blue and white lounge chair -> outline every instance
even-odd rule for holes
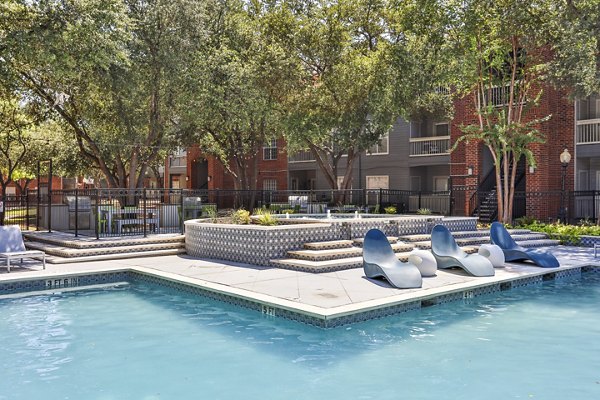
[[[412,263],[404,263],[399,260],[395,254],[387,238],[383,232],[377,229],[371,229],[367,233],[364,239],[363,248],[363,268],[367,278],[378,278],[383,277],[393,286],[403,289],[408,288],[420,288],[422,285],[421,271]]]
[[[431,242],[432,252],[437,262],[438,269],[442,269],[456,267],[462,268],[467,272],[474,276],[482,277],[495,275],[494,267],[488,259],[478,254],[471,254],[469,255],[460,249],[450,232],[444,225],[436,225],[433,229],[431,235]]]
[[[538,249],[528,249],[518,245],[511,236],[504,226],[504,225],[499,222],[493,222],[490,230],[490,234],[492,243],[500,247],[504,253],[506,261],[520,261],[529,260],[541,267],[548,268],[556,268],[560,266],[558,260],[550,252]]]

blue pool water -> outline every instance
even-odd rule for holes
[[[327,330],[274,318],[202,298],[154,286],[133,285],[122,288],[0,300],[0,399],[99,399],[330,399],[600,399],[600,274],[590,273],[582,280],[568,280],[515,290],[462,302],[436,306],[383,319]]]

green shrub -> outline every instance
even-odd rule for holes
[[[420,215],[431,215],[432,213],[432,211],[430,209],[426,208],[421,208],[417,210],[417,214]]]
[[[217,217],[217,210],[216,206],[203,206],[202,209],[202,215],[207,217],[214,221]]]
[[[389,207],[385,207],[384,210],[386,214],[397,214],[397,208],[394,206],[387,206]]]
[[[241,208],[232,213],[231,217],[234,224],[249,224],[251,223],[250,212],[242,208]]]
[[[584,226],[578,225],[567,225],[559,223],[546,224],[533,220],[533,222],[526,224],[516,224],[517,227],[528,229],[532,231],[546,233],[550,238],[558,240],[563,244],[574,245],[578,245],[581,241],[580,236],[584,235],[589,236],[600,236],[600,226],[590,225]],[[514,222],[521,222],[522,219],[520,219]]]
[[[264,226],[270,226],[277,225],[278,221],[275,217],[274,218],[271,212],[265,209],[256,209],[254,213],[257,217],[255,220],[257,224]]]

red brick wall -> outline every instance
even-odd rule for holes
[[[285,150],[285,141],[282,139],[277,139],[278,152],[276,160],[263,160],[263,155],[262,148],[259,155],[257,189],[262,189],[264,179],[277,179],[277,190],[286,190],[288,186],[287,159],[287,153]],[[207,188],[212,189],[234,189],[234,182],[233,178],[226,170],[219,160],[210,156],[206,156],[208,163],[208,174],[211,178]],[[203,156],[198,146],[193,146],[188,149],[187,171],[190,177],[192,172],[191,165],[192,160]]]
[[[567,93],[548,87],[544,87],[544,91],[539,105],[530,111],[530,120],[552,115],[550,119],[540,125],[539,130],[544,134],[546,139],[545,143],[532,145],[531,148],[535,155],[537,166],[533,173],[526,171],[527,215],[543,220],[556,217],[558,210],[554,200],[549,201],[548,196],[533,195],[534,192],[561,191],[561,165],[559,161],[559,157],[564,148],[568,148],[571,154],[574,155],[574,107],[572,102],[568,100]],[[483,146],[474,140],[460,145],[451,155],[451,175],[465,175],[468,165],[473,165],[475,174],[482,174],[488,171],[482,171],[483,151]],[[453,144],[462,134],[459,126],[477,123],[472,96],[468,96],[455,102],[455,115],[451,125],[451,139]],[[574,187],[574,164],[573,160],[568,167],[566,183],[567,191]],[[477,178],[458,178],[453,178],[453,186],[468,185],[476,185]],[[468,207],[468,199],[471,194],[467,190],[464,200]],[[471,213],[467,207],[466,214]],[[558,195],[549,197],[560,197]]]

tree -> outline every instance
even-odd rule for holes
[[[287,139],[290,151],[297,149],[309,149],[313,154],[331,189],[346,189],[351,185],[352,167],[359,153],[376,143],[390,128],[393,122],[393,114],[384,83],[388,69],[386,65],[386,46],[384,38],[384,28],[380,22],[385,7],[379,2],[344,1],[306,1],[303,9],[296,13],[296,35],[294,43],[298,59],[301,63],[303,74],[299,91],[290,99]],[[337,182],[339,163],[344,156],[346,172],[339,187]]]
[[[187,135],[189,141],[200,144],[202,151],[217,158],[234,180],[235,189],[253,190],[257,188],[258,164],[259,156],[265,142],[281,136],[281,102],[293,81],[295,66],[286,48],[274,39],[271,29],[279,29],[276,24],[285,24],[289,16],[279,6],[260,1],[246,2],[239,0],[223,1],[222,8],[216,9],[210,36],[211,40],[201,49],[197,50],[184,77],[183,85],[187,88],[180,101],[182,118],[180,131]]]
[[[9,0],[4,5],[0,27],[4,45],[0,45],[0,79],[8,86],[16,87],[32,99],[55,113],[72,130],[81,154],[104,175],[109,187],[132,188],[141,187],[148,168],[155,164],[167,137],[172,134],[177,118],[174,112],[174,99],[179,87],[178,76],[185,68],[185,55],[204,41],[205,7],[209,2],[197,0],[154,0],[146,2],[131,0],[79,0],[30,2],[17,0]]]
[[[438,44],[433,41],[441,25],[433,27],[438,21],[430,2],[415,4],[407,2],[357,0],[317,1],[303,2],[301,7],[291,2],[296,16],[296,34],[294,45],[303,70],[300,90],[289,100],[288,141],[290,151],[310,149],[332,189],[347,189],[351,186],[353,165],[359,154],[376,144],[390,129],[397,117],[407,117],[425,112],[438,113],[442,104],[447,110],[448,102],[444,100],[434,105],[442,97],[435,89],[440,87],[440,70],[437,58],[431,58]],[[416,20],[425,16],[431,19],[428,24],[429,31],[420,30]],[[345,172],[338,186],[339,164],[343,159]]]
[[[529,1],[515,0],[505,0],[492,3],[481,0],[472,0],[460,4],[449,12],[461,16],[455,28],[457,44],[459,49],[458,57],[462,59],[465,67],[461,89],[472,96],[479,123],[464,127],[464,135],[459,138],[454,147],[465,140],[480,140],[490,151],[494,162],[499,220],[505,223],[511,223],[517,165],[523,156],[529,165],[535,166],[535,158],[529,146],[534,143],[543,143],[544,137],[537,129],[542,122],[550,119],[550,114],[537,119],[531,111],[538,103],[543,93],[539,86],[546,81],[549,62],[553,60],[553,55],[549,50],[551,46],[551,37],[548,33],[547,13],[551,12],[553,2],[539,1],[532,5]]]

